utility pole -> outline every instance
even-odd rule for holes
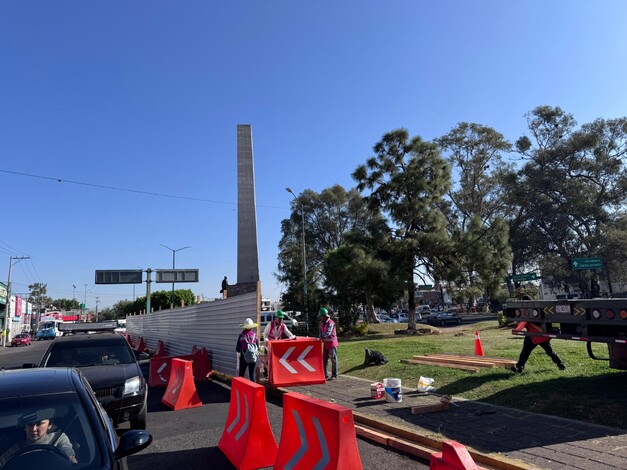
[[[95,312],[96,318],[96,322],[100,321],[99,320],[98,315],[98,310],[99,298],[97,295],[95,298],[96,307]]]
[[[11,278],[13,262],[14,259],[18,261],[25,259],[31,259],[27,256],[16,257],[10,256],[10,260],[8,276],[7,287],[7,299],[5,313],[3,335],[3,347],[6,347],[8,339],[9,333],[10,312],[11,296]]]

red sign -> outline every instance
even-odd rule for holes
[[[312,338],[298,338],[294,340],[278,340],[268,341],[269,373],[269,383],[274,386],[287,386],[317,384],[325,383],[325,377],[322,358],[322,341]]]

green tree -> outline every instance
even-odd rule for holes
[[[162,290],[160,291],[151,292],[151,309],[160,310],[170,309],[171,291]],[[186,289],[174,290],[175,308],[180,307],[182,300],[186,306],[195,303],[195,297],[193,291]],[[143,297],[139,297],[133,302],[129,304],[123,304],[121,307],[125,309],[125,314],[141,312],[146,309],[146,298],[144,295]]]
[[[56,299],[51,302],[54,307],[61,311],[77,310],[80,309],[80,303],[75,299],[68,299],[63,298],[59,299]]]
[[[292,212],[289,219],[284,219],[281,224],[282,237],[279,243],[278,268],[275,274],[278,281],[286,286],[282,299],[286,309],[293,310],[301,309],[307,312],[316,312],[321,305],[326,305],[333,297],[332,293],[324,289],[323,265],[325,254],[342,246],[346,233],[354,230],[358,231],[363,230],[370,216],[364,201],[356,190],[346,191],[340,184],[325,189],[319,194],[311,190],[306,190],[292,201]],[[303,213],[305,238],[307,277],[306,281],[307,293],[307,305],[303,307],[304,290],[303,285]],[[314,327],[317,322],[317,315],[311,314],[309,318],[309,327]]]
[[[39,283],[35,283],[28,286],[29,292],[28,302],[30,302],[36,308],[38,312],[42,312],[48,307],[52,306],[52,299],[46,295],[47,293],[47,284]]]
[[[540,106],[526,115],[529,133],[516,141],[516,150],[527,162],[519,171],[506,174],[504,179],[505,199],[508,204],[507,216],[513,253],[512,271],[523,269],[533,263],[541,264],[548,258],[554,266],[558,257],[564,266],[568,256],[585,257],[602,256],[607,242],[622,240],[614,235],[621,224],[627,192],[627,176],[624,160],[627,150],[627,118],[611,119],[597,119],[578,128],[574,117],[558,107]],[[613,244],[614,253],[618,247]]]
[[[371,221],[367,226],[365,231],[356,231],[347,233],[345,243],[340,247],[327,253],[324,260],[324,277],[329,290],[337,294],[337,303],[340,307],[340,321],[343,328],[348,329],[354,325],[358,317],[357,306],[365,305],[365,321],[375,323],[375,303],[388,305],[399,298],[403,293],[398,273],[395,269],[394,256],[392,248],[390,231],[385,222],[379,214],[373,212]]]
[[[502,278],[506,275],[511,262],[511,252],[508,242],[508,226],[500,215],[503,211],[502,187],[500,183],[500,175],[508,169],[502,158],[502,153],[510,151],[511,145],[501,134],[489,127],[474,123],[462,122],[436,141],[445,152],[449,152],[448,160],[459,179],[448,193],[451,203],[451,210],[447,212],[452,236],[456,243],[454,250],[459,268],[452,271],[455,274],[435,273],[447,280],[452,280],[469,294],[470,303],[474,305],[476,293],[488,295],[495,293]]]
[[[436,144],[424,141],[419,137],[410,138],[407,129],[399,129],[386,134],[374,147],[375,156],[368,159],[365,165],[359,166],[352,175],[360,191],[370,191],[365,198],[372,209],[380,210],[389,219],[395,234],[395,250],[399,255],[399,269],[404,273],[403,286],[408,293],[409,315],[408,329],[415,329],[415,288],[414,275],[416,269],[434,267],[437,257],[441,259],[448,246],[448,235],[446,231],[446,219],[442,213],[443,196],[450,188],[450,167],[442,158]]]

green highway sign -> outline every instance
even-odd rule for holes
[[[536,274],[532,272],[533,273],[528,273],[517,275],[513,275],[512,277],[512,281],[514,282],[529,281],[536,280],[537,278]]]
[[[603,258],[573,258],[571,261],[571,269],[574,270],[599,269],[603,267]]]
[[[418,288],[420,290],[430,290],[434,287],[431,285],[419,285]]]

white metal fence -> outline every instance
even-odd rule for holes
[[[258,317],[257,293],[253,292],[221,300],[198,304],[187,307],[155,312],[148,314],[127,316],[126,332],[135,340],[142,336],[149,349],[156,350],[159,340],[164,341],[168,356],[191,354],[193,346],[207,349],[215,371],[230,375],[236,375],[237,361],[235,349],[238,336],[242,329],[239,325],[247,318],[252,318],[255,322]]]

